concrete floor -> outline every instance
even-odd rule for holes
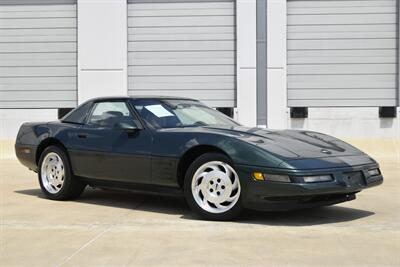
[[[0,159],[0,224],[0,266],[279,266],[400,266],[400,159],[398,151],[387,156],[378,158],[386,179],[384,185],[359,193],[357,200],[335,206],[302,211],[274,213],[247,212],[237,222],[210,222],[198,220],[191,214],[183,199],[128,193],[109,192],[89,189],[77,201],[59,202],[44,199],[38,187],[36,175],[20,165],[15,159]]]

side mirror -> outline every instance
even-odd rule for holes
[[[119,122],[116,124],[116,128],[130,133],[135,132],[139,129],[133,121],[132,122],[128,122],[124,121],[126,122]]]

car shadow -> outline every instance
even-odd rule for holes
[[[177,196],[167,196],[133,192],[95,189],[89,188],[79,198],[73,201],[87,204],[100,205],[150,212],[174,215],[181,215],[181,219],[194,220],[202,220],[192,213],[186,203],[183,197]],[[234,223],[254,224],[276,226],[310,226],[353,221],[374,215],[374,212],[358,209],[345,207],[336,205],[336,206],[323,207],[301,210],[274,212],[263,212],[246,210]],[[40,189],[28,189],[26,190],[17,190],[15,193],[45,198]]]

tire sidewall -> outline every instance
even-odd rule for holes
[[[221,213],[212,213],[205,210],[200,207],[195,200],[192,193],[192,182],[194,175],[199,167],[208,162],[213,161],[221,161],[230,165],[234,170],[235,168],[232,161],[226,156],[222,154],[218,153],[206,153],[194,160],[187,170],[185,175],[184,184],[184,194],[190,208],[198,214],[203,218],[210,220],[224,221],[225,220],[231,220],[235,218],[239,215],[243,208],[241,201],[242,199],[242,192],[239,198],[235,205],[229,210],[225,212]],[[242,189],[242,185],[239,176],[239,182]]]
[[[65,199],[69,192],[70,186],[71,188],[72,179],[72,175],[69,160],[64,150],[56,146],[50,146],[45,149],[41,155],[39,160],[38,169],[38,177],[40,186],[42,191],[46,196],[47,197],[54,200],[58,200]],[[45,158],[47,154],[51,153],[51,152],[55,153],[62,159],[64,167],[64,182],[60,191],[54,194],[47,191],[42,182],[41,175],[41,170],[44,158]]]

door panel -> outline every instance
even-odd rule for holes
[[[142,183],[151,183],[151,159],[150,155],[151,145],[151,133],[147,130],[142,128],[134,118],[131,112],[124,101],[96,102],[87,124],[81,126],[75,137],[75,141],[71,151],[71,156],[75,175],[89,178],[123,182]],[[129,130],[120,128],[120,123],[129,123],[136,124],[139,128]]]
[[[142,130],[132,133],[121,132],[117,133],[111,145],[111,157],[107,160],[109,165],[114,167],[113,174],[114,172],[117,180],[122,181],[140,183],[151,183],[151,159],[150,155],[151,141],[151,136],[147,130]]]
[[[89,126],[83,126],[77,134],[77,143],[74,147],[73,152],[74,162],[73,160],[74,170],[76,175],[90,178],[139,183],[151,183],[151,161],[150,157],[151,137],[147,130],[139,130],[134,133],[128,133],[122,130],[106,129],[97,129]]]

